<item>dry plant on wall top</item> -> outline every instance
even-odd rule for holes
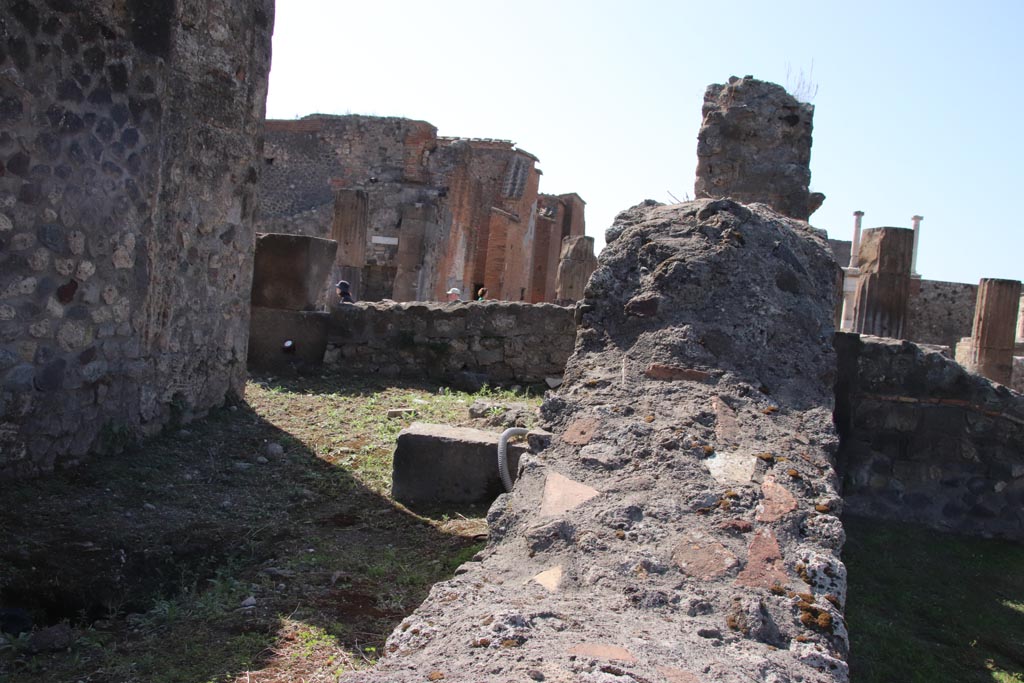
[[[812,59],[810,67],[806,74],[802,68],[796,73],[793,72],[791,64],[787,63],[786,68],[786,89],[794,98],[803,103],[810,104],[816,96],[818,91],[818,85],[813,79],[813,74],[814,64]]]

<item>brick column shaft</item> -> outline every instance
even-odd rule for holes
[[[972,333],[972,347],[968,369],[1001,384],[1009,385],[1011,380],[1017,315],[1020,301],[1021,283],[1015,280],[987,279],[980,280]]]
[[[908,303],[914,235],[911,229],[886,227],[869,229],[863,232],[858,254],[860,273],[857,284],[854,307],[854,332],[894,338],[903,338]]]

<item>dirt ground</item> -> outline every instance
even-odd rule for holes
[[[40,680],[98,682],[147,681],[329,681],[348,670],[372,665],[393,627],[420,603],[433,583],[448,577],[484,545],[484,509],[409,510],[389,499],[391,456],[398,431],[414,420],[472,426],[501,420],[501,409],[490,409],[486,418],[471,419],[466,410],[475,399],[525,400],[507,393],[464,394],[433,385],[381,383],[369,379],[256,377],[250,381],[245,401],[213,411],[208,419],[170,429],[164,435],[47,478],[3,484],[4,502],[0,517],[0,628],[0,679],[16,683]],[[388,408],[414,408],[416,414],[387,419]]]

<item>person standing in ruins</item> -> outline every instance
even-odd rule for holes
[[[354,303],[354,300],[351,294],[350,285],[347,281],[341,280],[336,285],[336,292],[339,299],[338,303]]]
[[[487,297],[488,292],[487,288],[482,287],[478,290],[477,295],[477,301],[485,301]]]
[[[447,300],[449,303],[453,302],[457,302],[461,301],[461,291],[457,288],[453,287],[447,291]]]

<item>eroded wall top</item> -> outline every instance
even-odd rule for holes
[[[761,202],[790,217],[806,220],[824,199],[824,195],[809,193],[813,106],[797,100],[778,85],[748,77],[731,77],[728,83],[708,85],[704,99],[702,124],[698,136],[698,160],[695,196],[699,198],[716,198],[729,197],[742,202]]]

